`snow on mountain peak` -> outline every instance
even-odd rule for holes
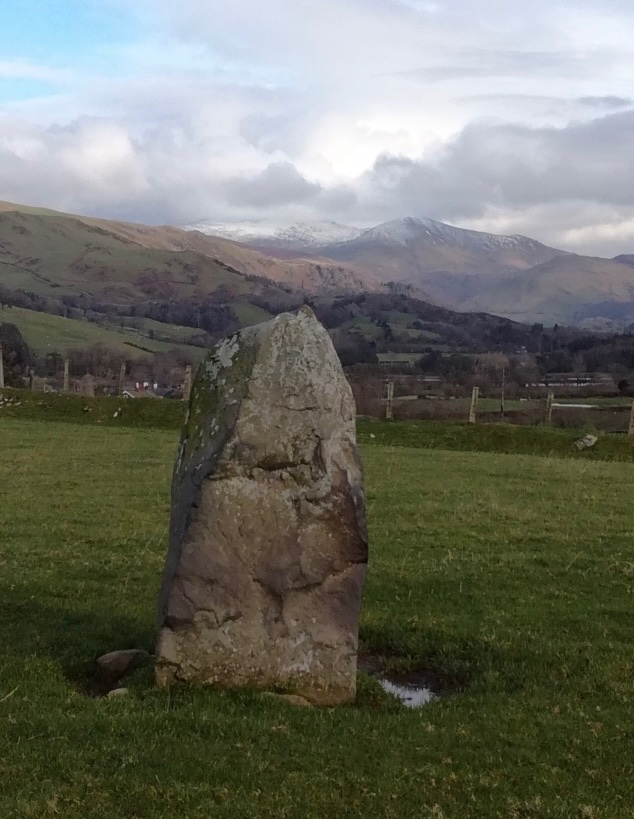
[[[362,233],[361,229],[331,221],[324,220],[315,222],[303,222],[276,230],[271,238],[292,244],[307,247],[315,247],[353,240]]]
[[[405,246],[418,239],[434,245],[446,244],[467,249],[494,250],[515,248],[521,245],[538,245],[535,241],[519,235],[506,236],[459,228],[427,218],[406,217],[401,219],[390,221],[364,231],[359,237],[360,241],[378,242],[394,246]]]
[[[350,241],[362,233],[362,229],[340,224],[334,221],[323,220],[312,222],[300,222],[289,226],[277,227],[261,222],[246,222],[227,225],[220,225],[207,221],[198,222],[194,224],[183,226],[184,230],[197,230],[206,234],[245,243],[270,244],[278,246],[308,248]]]
[[[520,235],[505,236],[460,228],[428,218],[405,217],[387,222],[364,230],[332,221],[299,222],[292,225],[281,227],[261,222],[246,222],[229,225],[220,225],[205,221],[186,226],[185,230],[198,230],[209,235],[230,239],[263,249],[272,248],[291,250],[313,250],[352,242],[356,245],[370,243],[376,243],[393,247],[406,247],[414,243],[422,243],[429,246],[439,246],[446,245],[472,251],[497,251],[540,246],[538,242]]]

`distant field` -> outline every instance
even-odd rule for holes
[[[8,475],[0,508],[0,782],[0,816],[9,818],[134,819],[331,819],[631,819],[634,800],[632,725],[634,721],[633,609],[634,465],[476,452],[449,452],[440,437],[436,449],[385,445],[405,433],[401,424],[362,425],[361,437],[366,468],[371,563],[362,612],[362,650],[385,656],[394,667],[432,669],[454,682],[453,693],[414,713],[403,709],[362,674],[357,705],[327,710],[296,710],[249,693],[192,689],[156,690],[149,671],[139,671],[129,679],[130,696],[121,700],[88,699],[78,691],[79,681],[93,657],[114,648],[153,647],[156,596],[167,543],[169,481],[177,443],[177,430],[123,429],[11,419],[0,415],[0,474]]]
[[[520,454],[588,460],[621,461],[634,461],[634,437],[621,434],[601,433],[595,447],[580,452],[573,443],[584,431],[583,427],[563,429],[495,423],[470,424],[434,420],[385,422],[380,420],[359,419],[357,426],[359,438],[364,444],[398,446],[417,448],[510,454]],[[147,399],[124,401],[118,397],[89,398],[79,395],[46,394],[24,390],[0,389],[0,420],[7,418],[42,421],[61,421],[89,426],[94,424],[115,427],[141,427],[179,430],[182,426],[185,409],[183,401]]]
[[[239,303],[236,303],[231,306],[232,311],[236,316],[242,326],[249,326],[268,321],[273,318],[272,314],[261,308],[256,305]]]
[[[156,352],[165,352],[175,348],[185,350],[197,359],[203,358],[204,349],[182,344],[154,340],[132,329],[111,325],[106,327],[87,321],[82,321],[16,307],[5,307],[0,310],[0,323],[5,322],[15,324],[20,330],[27,344],[39,355],[54,352],[64,353],[68,351],[85,348],[100,343],[128,356],[137,357]],[[143,324],[147,331],[153,329],[158,332],[178,335],[185,337],[193,335],[195,331],[190,328],[180,328],[174,325],[165,325],[145,319]]]

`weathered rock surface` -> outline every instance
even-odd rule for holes
[[[331,705],[355,698],[358,616],[367,560],[367,542],[361,461],[355,444],[355,403],[329,336],[310,310],[304,307],[297,315],[287,314],[224,340],[212,350],[196,376],[173,477],[170,543],[159,604],[159,635],[156,657],[156,674],[159,685],[190,681],[226,687],[284,688],[315,703]]]
[[[97,666],[104,672],[114,678],[119,679],[140,666],[150,659],[149,653],[140,649],[130,649],[114,651],[99,657],[96,661]]]

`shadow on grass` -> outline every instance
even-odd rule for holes
[[[50,594],[50,589],[41,590],[33,589],[33,597],[25,601],[16,601],[12,604],[10,586],[0,587],[0,645],[4,646],[13,658],[21,660],[36,656],[52,659],[59,667],[70,684],[82,693],[92,696],[99,696],[111,689],[116,680],[99,672],[95,662],[98,657],[111,651],[142,648],[153,654],[155,639],[155,623],[152,611],[143,619],[97,608],[79,599],[69,601],[67,606],[41,601]]]
[[[512,643],[500,644],[477,636],[465,637],[417,628],[408,628],[395,622],[390,625],[380,624],[362,627],[359,654],[359,671],[367,673],[378,671],[399,674],[416,674],[437,694],[516,692],[540,679],[554,678],[558,659],[519,638]],[[117,680],[99,671],[95,661],[99,656],[115,650],[142,649],[153,655],[156,634],[154,614],[151,610],[142,618],[107,610],[88,601],[69,600],[67,605],[42,602],[51,590],[30,589],[34,592],[32,599],[12,603],[10,586],[0,587],[0,644],[6,647],[10,656],[20,661],[37,656],[53,659],[72,688],[88,696],[102,696],[116,686]],[[150,686],[150,676],[142,677]]]

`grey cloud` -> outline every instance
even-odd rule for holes
[[[297,203],[304,203],[318,196],[322,189],[320,184],[309,182],[290,162],[278,162],[270,165],[258,175],[249,177],[239,177],[225,183],[224,190],[228,203],[234,206],[263,208],[267,208]]]
[[[609,53],[604,51],[581,52],[529,51],[510,50],[504,51],[477,49],[466,49],[448,54],[446,64],[435,66],[428,66],[404,72],[397,72],[402,76],[414,77],[427,82],[438,82],[457,79],[478,78],[511,77],[534,74],[564,77],[577,77],[606,67],[613,59]]]
[[[417,161],[406,157],[383,156],[378,159],[372,171],[364,176],[362,183],[366,201],[376,206],[445,218],[472,218],[483,215],[490,206],[517,208],[552,202],[573,200],[609,203],[615,205],[634,205],[634,158],[632,147],[634,132],[634,112],[624,112],[562,128],[501,124],[483,122],[470,125],[453,141],[432,157]]]
[[[578,98],[577,102],[587,107],[602,109],[615,109],[628,107],[632,105],[634,101],[630,98],[610,95],[604,96],[586,96]]]
[[[246,116],[241,121],[239,130],[242,137],[248,144],[268,154],[278,151],[283,151],[288,154],[297,154],[301,152],[306,139],[306,116],[301,116],[294,110],[288,110],[283,113],[275,114],[258,113]]]
[[[626,223],[634,213],[634,111],[626,111],[561,128],[477,122],[469,125],[450,143],[423,159],[385,155],[378,158],[372,170],[360,177],[358,188],[359,204],[356,212],[360,220],[372,222],[409,215],[428,216],[457,224],[478,223],[479,229],[487,229],[487,220],[502,216],[505,231],[527,233],[550,243],[567,245],[565,236],[576,227],[576,249],[582,249],[582,232],[586,227],[590,238],[593,225]],[[610,255],[634,247],[634,231],[630,238],[626,230],[612,239],[586,240],[585,249]]]

